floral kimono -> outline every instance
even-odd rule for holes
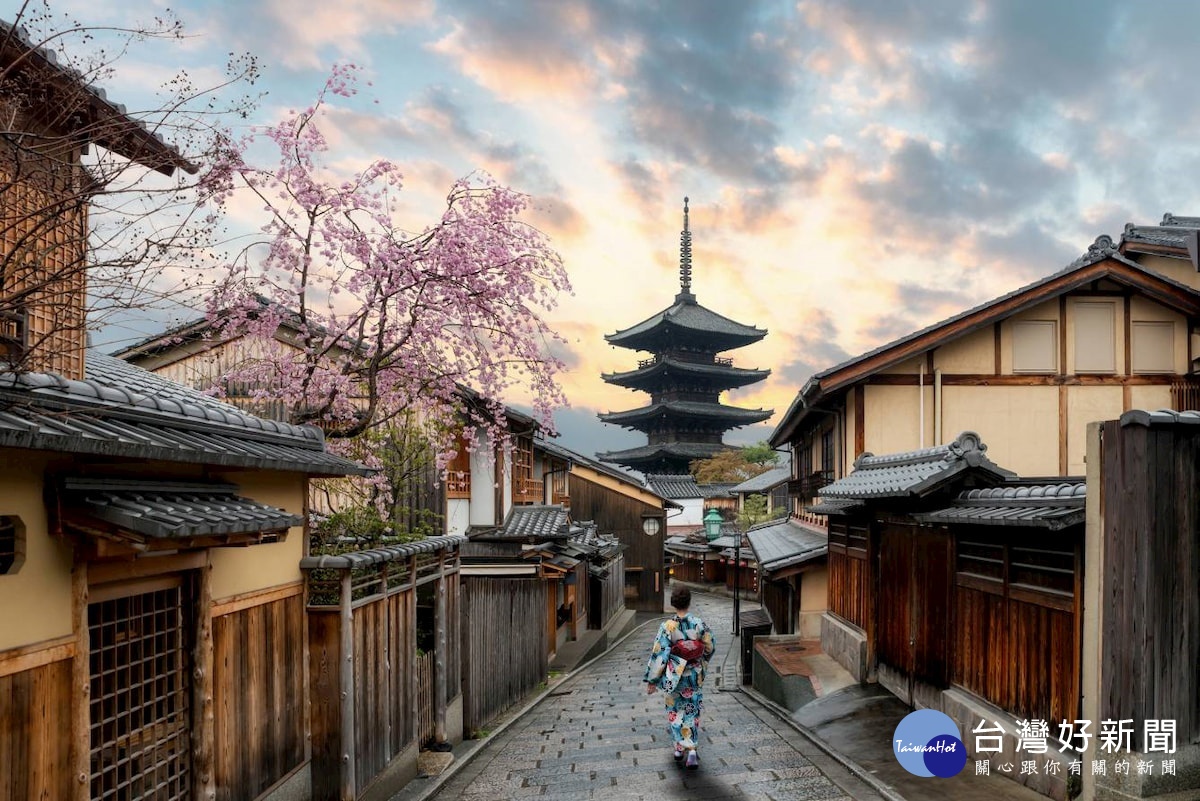
[[[715,650],[715,642],[709,627],[698,617],[690,613],[682,618],[675,616],[660,625],[645,672],[644,682],[655,684],[663,691],[669,729],[676,747],[691,750],[696,748],[699,731],[702,706],[702,688],[706,667]],[[689,663],[682,658],[670,653],[672,644],[685,639],[699,640],[705,645],[701,660]]]

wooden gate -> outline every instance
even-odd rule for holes
[[[189,635],[184,603],[184,584],[178,576],[138,584],[92,589],[88,612],[90,668],[90,790],[93,801],[137,801],[141,799],[180,801],[191,798]]]
[[[949,633],[951,613],[952,542],[947,532],[922,528],[909,524],[888,523],[881,526],[879,575],[880,589],[878,650],[879,682],[907,703],[912,703],[917,681],[941,688],[947,686]]]

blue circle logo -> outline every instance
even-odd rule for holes
[[[908,772],[918,776],[948,778],[958,775],[966,765],[967,753],[958,728],[954,721],[944,713],[929,709],[921,709],[908,714],[897,726],[893,736],[893,748],[896,759]]]

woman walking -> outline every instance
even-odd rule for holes
[[[691,591],[682,585],[672,591],[671,602],[676,614],[660,625],[644,675],[648,695],[663,689],[669,730],[674,742],[674,759],[686,759],[686,768],[695,769],[699,766],[697,745],[702,707],[702,688],[707,665],[715,650],[715,641],[709,628],[702,619],[690,613]]]

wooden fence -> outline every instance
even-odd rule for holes
[[[458,537],[437,537],[412,543],[339,556],[306,557],[300,564],[307,576],[312,737],[312,799],[354,801],[399,754],[428,736],[444,737],[446,705],[458,694],[458,619],[454,597],[458,591]],[[417,588],[427,583],[435,586],[434,650],[419,659],[417,652]],[[429,714],[424,721],[420,718],[421,699],[428,699]],[[427,677],[419,676],[424,660]]]
[[[548,669],[545,582],[539,579],[468,577],[462,580],[462,656],[465,673],[463,685],[464,728],[468,732],[476,732],[497,715],[520,700],[546,678]]]

